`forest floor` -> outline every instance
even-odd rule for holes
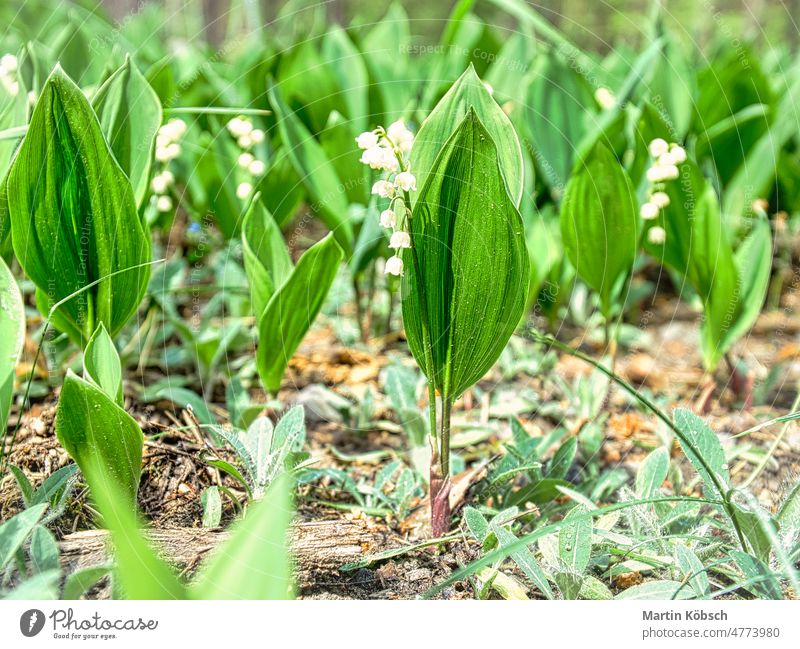
[[[668,410],[679,405],[694,407],[706,400],[707,420],[726,446],[743,440],[732,437],[762,421],[790,412],[800,384],[800,290],[785,292],[779,308],[763,313],[750,335],[736,346],[736,353],[756,375],[754,406],[747,410],[727,384],[730,376],[723,365],[712,389],[702,367],[697,345],[699,321],[696,312],[672,297],[658,296],[640,321],[638,342],[620,350],[616,371],[632,383],[647,390]],[[381,552],[420,543],[429,536],[424,498],[418,499],[407,518],[367,516],[323,480],[299,489],[294,540],[298,565],[299,596],[319,598],[408,598],[417,596],[481,554],[478,544],[466,535],[443,545],[432,545],[348,571],[339,567]],[[380,372],[393,358],[412,363],[401,335],[347,347],[340,345],[324,319],[308,336],[293,359],[279,399],[284,403],[303,402],[307,413],[307,445],[316,467],[336,467],[369,484],[383,465],[405,454],[406,440],[384,398]],[[219,474],[200,459],[208,442],[187,412],[169,402],[140,405],[128,394],[125,407],[137,418],[147,437],[139,499],[140,508],[163,552],[189,574],[224,532],[202,528],[201,491],[220,480]],[[557,425],[567,425],[575,435],[586,422],[558,411],[564,397],[545,376],[495,369],[478,385],[456,404],[455,424],[497,422],[491,434],[457,449],[468,469],[455,479],[455,507],[469,504],[483,467],[501,452],[503,440],[510,436],[507,415],[517,415],[530,435],[543,435]],[[658,444],[656,417],[634,408],[619,390],[612,390],[603,410],[603,442],[598,460],[601,466],[623,467],[632,477],[647,452]],[[70,460],[55,438],[53,427],[57,393],[35,401],[24,416],[9,461],[24,470],[34,486]],[[103,545],[93,534],[93,513],[85,487],[79,483],[64,514],[53,525],[62,542],[64,561],[80,566],[102,559]],[[800,474],[800,429],[792,424],[751,490],[771,510]],[[320,384],[352,402],[372,396],[372,425],[356,429],[318,397]],[[0,520],[6,520],[23,506],[17,486],[9,474],[0,481]],[[592,370],[585,362],[560,354],[553,370],[567,383]],[[743,451],[729,467],[735,482],[747,477],[758,461]],[[769,448],[782,427],[770,426],[749,435],[746,441],[755,448]],[[561,340],[600,356],[598,346],[565,329],[557,333]],[[475,596],[469,583],[461,581],[440,594],[446,598],[469,598]],[[534,354],[534,344],[518,338],[516,355]],[[223,527],[234,514],[229,503],[223,518]],[[536,394],[535,403],[520,396]],[[214,408],[224,422],[224,409]]]

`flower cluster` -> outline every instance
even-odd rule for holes
[[[253,146],[262,142],[265,137],[264,131],[253,127],[253,123],[242,117],[235,117],[228,122],[227,127],[229,132],[236,140],[242,151],[237,160],[238,166],[253,178],[261,176],[266,172],[266,166],[264,162],[256,158],[250,150]],[[237,197],[244,201],[252,194],[253,185],[248,179],[238,184],[236,191]]]
[[[678,165],[684,162],[687,158],[685,150],[679,145],[675,143],[669,143],[661,138],[656,138],[649,143],[648,149],[654,163],[646,171],[646,177],[651,184],[649,190],[649,199],[640,207],[640,217],[645,220],[652,220],[658,218],[661,210],[669,205],[670,199],[665,190],[667,181],[674,180],[679,177]],[[648,230],[648,240],[654,244],[661,244],[665,241],[666,233],[663,227],[655,226]]]
[[[181,119],[177,118],[173,118],[159,128],[156,139],[156,150],[155,157],[158,162],[166,163],[178,157],[181,153],[180,140],[186,132],[186,123]]]
[[[398,120],[385,129],[379,127],[373,131],[361,133],[356,139],[357,146],[363,151],[360,161],[374,169],[386,172],[386,176],[373,184],[372,194],[389,200],[389,206],[380,213],[380,226],[392,230],[389,247],[395,251],[394,255],[387,260],[384,273],[400,277],[403,273],[403,263],[400,251],[411,247],[410,235],[407,229],[410,216],[410,207],[409,192],[417,190],[415,175],[411,174],[408,158],[414,139],[413,133],[407,128],[403,120]]]
[[[8,94],[15,97],[19,92],[20,86],[17,76],[18,68],[18,60],[15,55],[8,53],[0,57],[0,83],[5,89]]]
[[[151,181],[151,189],[154,195],[155,205],[158,212],[170,212],[173,208],[173,202],[169,192],[175,180],[173,173],[167,168],[171,160],[177,158],[181,152],[181,148],[179,142],[187,130],[187,126],[183,120],[175,118],[170,120],[159,128],[156,138],[156,151],[155,155],[157,162],[161,163],[160,171],[156,173]]]

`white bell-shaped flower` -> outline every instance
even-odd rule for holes
[[[375,132],[371,131],[362,132],[355,140],[359,148],[365,150],[378,146],[379,140],[379,136]]]
[[[388,209],[381,212],[380,217],[380,223],[381,227],[388,228],[393,228],[396,226],[397,220],[395,212],[391,209]]]
[[[415,176],[411,172],[406,171],[396,174],[394,182],[395,186],[404,191],[416,191],[417,188]]]
[[[397,231],[392,234],[390,240],[389,247],[396,250],[411,247],[411,241],[410,236],[407,232],[403,231]]]
[[[398,256],[393,256],[386,261],[384,272],[386,274],[397,276],[402,276],[403,272],[403,263],[402,259]]]
[[[391,198],[394,194],[395,189],[393,185],[389,182],[385,180],[380,180],[373,184],[372,188],[371,193],[383,198]]]

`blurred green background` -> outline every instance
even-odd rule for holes
[[[151,3],[134,0],[75,0],[76,10],[99,14],[122,28],[128,16],[145,12],[154,5],[162,5],[171,19],[164,28],[170,35],[194,40],[199,37],[217,45],[239,31],[251,31],[254,23],[247,18],[261,15],[260,21],[270,22],[295,11],[301,16],[306,10],[323,5],[330,23],[349,24],[370,23],[380,20],[390,5],[390,1],[334,0],[323,2],[316,0],[167,0]],[[797,46],[799,36],[796,19],[800,14],[800,0],[660,0],[669,26],[681,37],[702,46],[709,44],[713,33],[724,33],[730,40],[739,39],[768,47],[780,41]],[[619,43],[637,47],[649,37],[642,30],[657,0],[551,0],[528,3],[580,47],[603,54]],[[414,34],[421,43],[434,39],[441,33],[444,23],[456,0],[401,0],[413,23]],[[42,24],[42,6],[54,6],[54,2],[42,3],[35,0],[5,0],[0,9],[0,17],[5,26],[0,33],[15,30],[26,24]],[[514,28],[514,21],[490,3],[479,2],[474,11],[484,19],[499,26]]]

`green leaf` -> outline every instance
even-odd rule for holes
[[[712,471],[719,482],[726,488],[730,483],[730,478],[725,459],[724,451],[718,438],[702,419],[686,408],[679,408],[674,411],[673,418],[675,425],[683,434],[683,438],[679,439],[683,451],[704,482],[704,492],[709,498],[722,499],[726,498],[726,493],[721,493],[706,466]]]
[[[278,129],[289,156],[308,194],[312,200],[312,206],[332,232],[342,249],[349,255],[352,250],[354,237],[348,214],[348,203],[340,180],[321,146],[308,131],[295,113],[291,112],[281,97],[277,87],[271,83],[268,90],[270,103],[276,115]]]
[[[333,235],[329,234],[306,251],[301,257],[291,275],[273,294],[259,320],[259,341],[256,360],[260,377],[266,389],[273,394],[278,392],[285,368],[319,312],[336,275],[343,256],[342,250]]]
[[[490,534],[489,524],[485,517],[475,508],[468,506],[463,510],[463,517],[468,529],[472,535],[478,542],[483,543]]]
[[[666,580],[652,580],[629,588],[616,595],[614,599],[621,600],[626,599],[645,600],[693,599],[695,596],[691,588],[684,586],[681,582]]]
[[[636,493],[639,498],[646,499],[653,497],[665,480],[667,476],[669,468],[669,450],[665,447],[659,447],[648,455],[642,463],[637,473],[635,485]]]
[[[555,51],[540,58],[529,87],[525,107],[525,118],[538,163],[554,197],[560,198],[572,172],[577,146],[586,130],[586,112],[591,109],[594,113],[595,102],[589,83]]]
[[[232,599],[271,600],[292,598],[292,583],[287,534],[292,517],[292,509],[289,476],[283,474],[272,483],[263,500],[250,506],[244,519],[233,527],[228,538],[215,552],[190,589],[190,595],[195,599]]]
[[[126,56],[125,63],[108,78],[92,97],[92,105],[99,119],[102,130],[118,163],[130,180],[137,205],[141,205],[147,192],[154,153],[155,138],[162,121],[161,103],[150,85],[130,58]]]
[[[370,89],[375,93],[375,101],[380,107],[386,122],[392,122],[405,111],[416,91],[421,75],[416,78],[409,66],[409,57],[401,55],[411,42],[408,16],[400,2],[393,2],[382,19],[378,20],[364,37],[360,47],[369,72],[372,84]]]
[[[523,188],[523,162],[519,139],[509,119],[486,89],[471,64],[440,101],[422,124],[415,139],[411,154],[411,167],[417,179],[418,187],[424,188],[430,175],[440,176],[442,172],[440,153],[448,144],[459,126],[463,123],[471,110],[495,146],[495,151],[491,154],[492,164],[497,164],[508,192],[515,207],[519,207]],[[440,177],[433,185],[443,182]],[[489,147],[480,148],[488,151]]]
[[[5,431],[12,402],[16,375],[16,368],[25,338],[25,318],[24,307],[21,294],[18,286],[6,263],[0,258],[0,358],[2,362],[0,366],[0,429]]]
[[[761,515],[752,509],[748,509],[741,505],[734,503],[733,508],[733,515],[738,523],[740,529],[751,549],[753,555],[768,566],[772,547],[769,531],[764,529],[766,525],[772,526],[774,532],[777,527],[774,520],[762,508]]]
[[[20,490],[23,501],[26,508],[31,506],[34,492],[31,483],[23,471],[17,466],[9,463],[8,468],[10,472],[14,477]]]
[[[270,299],[278,288],[282,286],[291,275],[293,267],[281,230],[271,215],[256,195],[251,203],[245,215],[242,228],[243,255],[244,265],[250,289],[253,311],[258,317],[263,314]]]
[[[186,591],[172,570],[147,543],[140,530],[140,525],[126,489],[122,488],[115,476],[105,468],[100,457],[91,455],[82,469],[91,490],[92,496],[102,516],[103,523],[111,532],[115,558],[115,575],[127,599],[142,600],[186,599]]]
[[[546,474],[548,478],[558,480],[565,478],[575,459],[577,451],[577,437],[571,437],[563,444],[558,448],[549,464]]]
[[[638,247],[638,217],[635,191],[627,174],[610,150],[603,143],[598,143],[590,155],[578,165],[566,188],[560,214],[562,238],[567,255],[580,277],[600,295],[603,313],[607,318],[611,311],[613,295],[620,280],[631,271]]]
[[[47,528],[42,525],[37,525],[33,531],[29,550],[33,573],[38,574],[53,571],[60,571],[60,556],[58,543],[53,535]]]
[[[63,589],[61,599],[64,600],[78,600],[90,589],[111,572],[112,566],[90,566],[85,568],[81,568],[72,573],[66,578]]]
[[[580,599],[595,600],[613,600],[613,595],[609,588],[602,582],[598,579],[590,575],[584,575],[579,594]]]
[[[101,389],[68,370],[61,392],[55,423],[56,434],[61,444],[85,474],[91,462],[99,462],[117,484],[117,490],[127,498],[129,505],[135,504],[141,470],[143,439],[143,434],[135,420]]]
[[[136,311],[147,286],[149,266],[134,267],[150,260],[150,240],[139,219],[130,183],[108,147],[94,112],[81,91],[57,66],[43,88],[34,110],[28,131],[12,166],[8,181],[8,197],[15,253],[26,273],[38,287],[42,303],[52,305],[87,287],[93,285],[58,308],[56,326],[60,323],[77,343],[84,345],[101,321],[113,337]]]
[[[592,530],[592,518],[588,515],[588,509],[582,505],[577,505],[566,514],[564,521],[570,521],[574,518],[583,518],[562,527],[559,533],[559,555],[562,563],[574,573],[581,576],[588,566],[591,554]]]
[[[514,552],[510,553],[510,557],[517,565],[520,569],[548,599],[553,599],[553,594],[544,572],[532,553],[526,549],[522,549]],[[498,544],[502,547],[515,543],[518,539],[515,535],[504,527],[493,520],[490,524],[490,528],[497,538]]]
[[[396,363],[389,366],[386,370],[384,382],[384,389],[390,401],[396,417],[398,418],[407,436],[412,447],[427,447],[428,430],[429,424],[417,403],[416,390],[420,376],[418,372],[412,369]]]
[[[222,507],[220,491],[216,484],[206,488],[201,495],[201,503],[203,507],[203,512],[202,523],[203,527],[210,528],[218,527],[220,523],[222,514]]]
[[[368,98],[369,80],[364,59],[347,34],[341,27],[334,25],[325,33],[322,44],[322,56],[342,91],[344,101],[347,106],[347,115],[352,130],[356,133],[367,130],[369,113]]]
[[[698,598],[706,598],[710,593],[710,585],[707,573],[702,563],[695,553],[680,542],[676,545],[675,552],[675,560],[685,578],[689,578],[689,584]]]
[[[784,599],[782,589],[779,581],[766,565],[756,558],[741,551],[736,550],[732,550],[730,554],[734,559],[737,565],[743,573],[746,579],[754,582],[743,587],[760,597],[767,599],[778,600]]]
[[[529,267],[522,220],[506,189],[495,144],[473,110],[469,110],[459,127],[441,151],[416,202],[410,224],[412,245],[418,264],[407,249],[404,254],[406,272],[403,287],[403,317],[410,350],[427,376],[447,399],[455,399],[488,371],[497,359],[520,320],[525,305]],[[431,343],[432,365],[428,363],[425,340],[427,334]]]
[[[757,220],[753,229],[735,253],[734,260],[739,280],[739,309],[733,322],[724,334],[721,349],[722,353],[728,350],[738,339],[749,331],[760,314],[769,284],[773,261],[771,229],[767,218]]]
[[[800,532],[800,480],[794,486],[786,497],[781,506],[776,518],[784,534],[792,534]]]
[[[15,587],[12,591],[4,595],[4,599],[11,600],[54,600],[58,598],[58,583],[61,576],[61,570],[50,570],[50,571],[38,574],[26,579]]]
[[[84,349],[84,378],[92,382],[103,391],[120,406],[123,406],[123,399],[122,370],[119,356],[112,340],[101,322]]]
[[[5,568],[28,537],[43,515],[47,508],[47,504],[39,504],[25,509],[0,525],[0,570]]]

